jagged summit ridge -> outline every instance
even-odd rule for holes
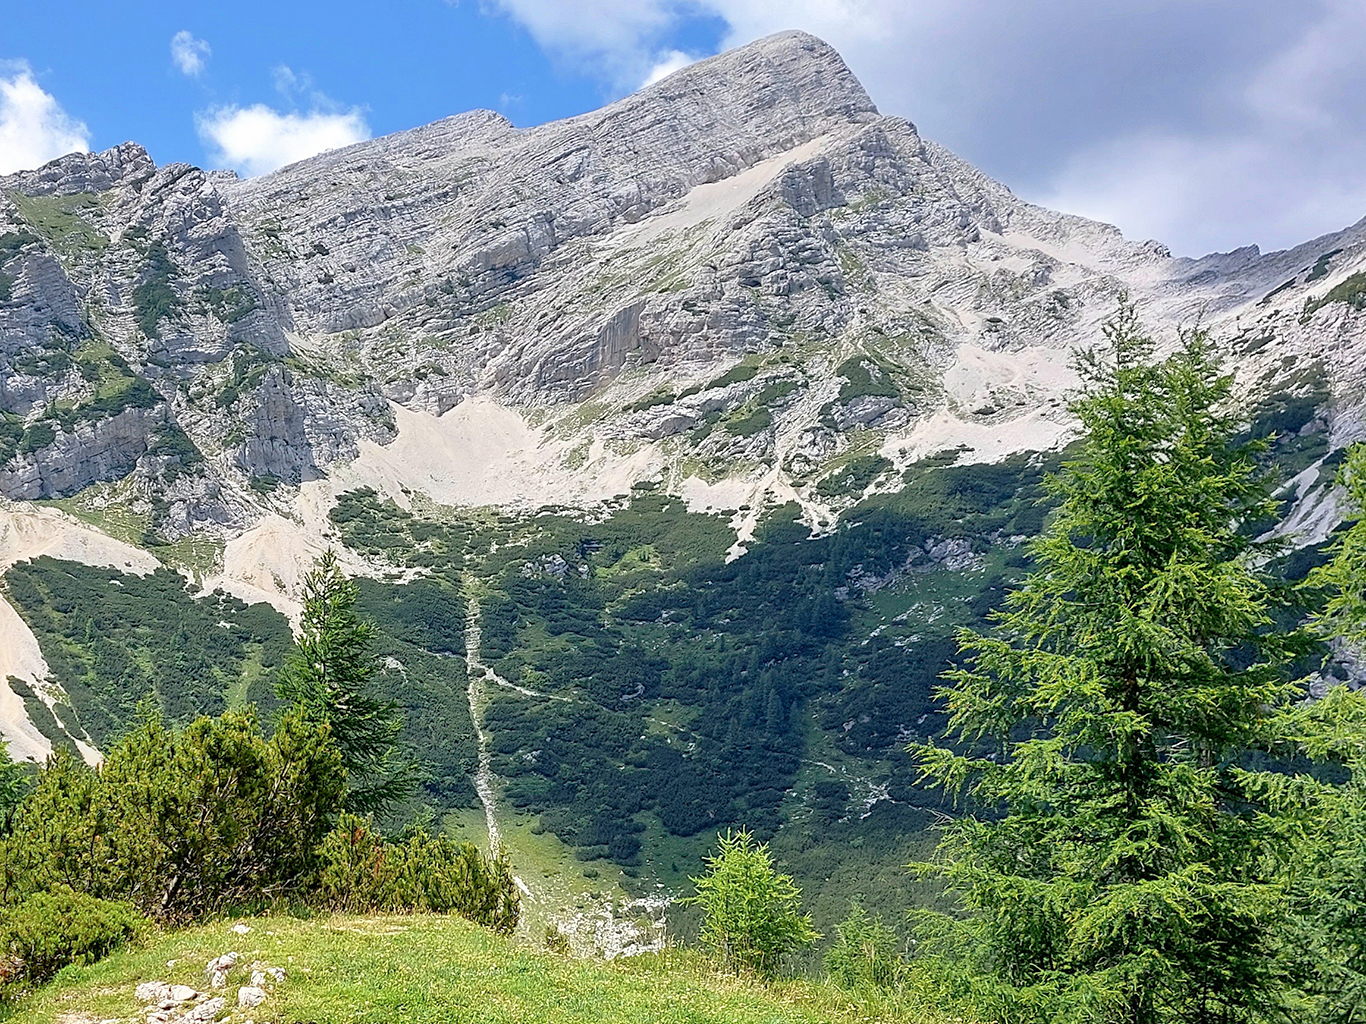
[[[1129,243],[1113,227],[1035,207],[876,106],[835,51],[813,36],[790,31],[700,62],[596,112],[523,130],[492,111],[475,111],[331,152],[248,181],[179,164],[159,168],[133,143],[0,180],[5,300],[0,306],[0,404],[15,439],[0,470],[0,492],[20,499],[72,494],[97,481],[116,481],[157,509],[158,531],[240,530],[302,483],[391,444],[410,416],[438,416],[477,398],[517,412],[516,445],[529,446],[526,500],[582,494],[582,480],[662,476],[677,487],[692,476],[742,478],[754,494],[798,494],[814,523],[839,512],[814,490],[850,451],[877,449],[899,462],[934,445],[966,444],[986,457],[1007,447],[1052,444],[1066,428],[1059,407],[1066,347],[1091,339],[1121,290],[1131,292],[1162,331],[1210,311],[1239,333],[1273,320],[1276,340],[1251,354],[1249,386],[1266,387],[1273,354],[1334,361],[1339,378],[1359,366],[1360,326],[1348,315],[1326,356],[1310,341],[1319,324],[1297,319],[1308,293],[1334,287],[1361,266],[1362,231],[1284,254],[1241,253],[1173,261],[1157,243]],[[544,465],[585,467],[567,493],[533,486]],[[748,381],[708,387],[739,361],[757,368]],[[1339,421],[1349,423],[1358,400],[1344,393]],[[422,488],[444,487],[439,465]]]
[[[348,162],[386,156],[397,160],[438,161],[464,149],[482,145],[513,145],[513,152],[578,144],[602,149],[606,163],[616,154],[693,159],[686,149],[723,149],[726,135],[740,133],[754,138],[755,154],[744,164],[732,164],[730,173],[775,152],[790,149],[836,124],[863,123],[879,115],[871,99],[835,49],[811,34],[790,30],[694,63],[612,104],[577,116],[517,130],[503,114],[488,110],[475,110],[308,158],[252,181],[264,187],[275,177],[307,176],[322,167],[345,166]]]

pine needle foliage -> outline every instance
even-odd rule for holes
[[[1325,588],[1328,592],[1327,606],[1318,623],[1324,634],[1358,644],[1366,643],[1366,444],[1357,444],[1350,449],[1339,479],[1346,492],[1348,507],[1357,520],[1343,534],[1331,562],[1315,571],[1309,581],[1310,586]]]
[[[520,895],[508,855],[501,850],[486,856],[471,842],[456,842],[444,833],[433,834],[423,829],[413,830],[404,842],[388,842],[364,819],[348,813],[321,845],[322,870],[317,902],[331,910],[347,912],[414,912],[455,913],[504,935],[516,930],[520,914]]]
[[[1277,714],[1298,692],[1286,679],[1302,640],[1270,628],[1283,594],[1259,567],[1265,560],[1247,524],[1266,522],[1274,510],[1255,460],[1264,443],[1235,443],[1241,425],[1206,333],[1186,331],[1176,352],[1159,360],[1131,305],[1124,303],[1104,330],[1110,345],[1075,357],[1082,383],[1070,406],[1084,433],[1080,451],[1050,483],[1060,501],[1057,514],[1032,548],[1034,568],[986,632],[963,630],[958,639],[962,663],[941,690],[956,747],[915,746],[923,777],[964,801],[971,811],[947,827],[933,863],[914,867],[945,879],[962,916],[923,915],[918,934],[921,963],[937,970],[988,1019],[1019,1021],[1229,1024],[1274,1018],[1285,987],[1273,941],[1287,914],[1287,898],[1273,866],[1282,833],[1249,792],[1258,775],[1239,769],[1243,752],[1272,744]]]
[[[139,912],[166,922],[188,921],[232,906],[305,896],[316,882],[318,846],[331,828],[346,785],[339,755],[325,728],[305,721],[296,709],[285,715],[269,739],[262,736],[252,708],[199,719],[180,730],[166,725],[153,705],[146,705],[140,724],[114,747],[100,768],[89,767],[62,748],[54,752],[16,812],[12,830],[0,843],[0,903],[13,903],[36,893],[66,891],[131,903]]]
[[[1366,1019],[1366,691],[1337,684],[1320,700],[1303,703],[1285,717],[1284,736],[1289,751],[1318,763],[1319,770],[1263,779],[1263,797],[1280,819],[1293,821],[1294,852],[1285,865],[1296,925],[1287,946],[1296,954],[1307,1019],[1335,1024],[1357,1024]],[[1336,644],[1359,645],[1366,641],[1366,444],[1351,448],[1339,479],[1345,491],[1349,524],[1335,546],[1332,560],[1312,573],[1305,587],[1326,597],[1325,608],[1313,624],[1321,635]]]
[[[1284,944],[1297,990],[1297,1019],[1328,1024],[1357,1024],[1366,1019],[1366,692],[1337,685],[1322,700],[1305,702],[1286,715],[1283,727],[1288,750],[1315,761],[1320,770],[1260,776],[1251,782],[1271,819],[1289,838],[1283,871],[1292,913]]]
[[[24,768],[10,758],[7,741],[0,737],[0,836],[7,835],[11,830],[15,815],[27,791],[28,782]]]
[[[348,781],[346,809],[363,814],[383,811],[406,796],[414,784],[415,770],[397,754],[396,744],[404,722],[398,703],[377,697],[373,683],[380,667],[375,653],[376,627],[357,613],[358,586],[343,573],[334,550],[329,549],[319,557],[314,567],[305,577],[303,588],[303,614],[295,646],[282,669],[277,689],[282,699],[301,708],[308,720],[327,724],[341,754]]]
[[[705,916],[700,940],[717,954],[724,968],[737,974],[750,973],[762,979],[773,979],[788,954],[821,938],[812,927],[810,917],[800,912],[801,893],[790,875],[776,873],[767,844],[756,843],[751,832],[729,831],[718,836],[718,854],[706,858],[707,874],[691,879],[697,893],[681,902],[701,907]]]

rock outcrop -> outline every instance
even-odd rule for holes
[[[123,493],[167,540],[201,529],[235,532],[287,498],[291,489],[396,438],[398,408],[439,417],[476,396],[519,411],[536,454],[520,460],[534,474],[552,464],[580,474],[755,479],[757,489],[799,495],[816,521],[839,510],[816,489],[851,448],[879,450],[896,465],[938,449],[966,446],[980,457],[1055,443],[1068,429],[1059,398],[1069,385],[1066,351],[1098,339],[1098,325],[1127,291],[1162,339],[1200,318],[1227,345],[1250,401],[1310,402],[1334,448],[1361,435],[1366,315],[1349,293],[1366,265],[1366,222],[1282,254],[1254,250],[1175,260],[1159,243],[1126,241],[1115,228],[1030,205],[895,117],[882,116],[835,51],[814,37],[790,31],[698,63],[599,111],[525,130],[479,110],[325,154],[248,181],[179,164],[159,168],[133,143],[0,179],[0,496],[66,497],[96,482],[127,481]]]

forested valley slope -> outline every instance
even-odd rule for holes
[[[876,106],[832,48],[808,35],[787,32],[695,64],[597,112],[528,129],[481,110],[317,156],[255,179],[153,161],[133,142],[0,179],[0,723],[12,757],[33,762],[64,746],[92,762],[134,724],[149,693],[176,723],[251,703],[270,715],[305,572],[329,546],[361,586],[360,609],[380,627],[384,689],[405,707],[403,743],[424,765],[408,815],[428,815],[483,843],[494,828],[511,851],[529,914],[574,923],[586,943],[632,943],[649,931],[597,928],[597,920],[657,916],[724,828],[752,828],[804,888],[819,927],[843,918],[855,893],[893,908],[914,900],[904,864],[925,847],[940,797],[917,787],[906,745],[943,729],[932,691],[953,655],[955,628],[982,624],[1022,572],[1051,504],[1042,482],[1076,436],[1066,408],[1072,350],[1099,342],[1101,324],[1127,295],[1163,346],[1196,322],[1208,328],[1235,380],[1250,435],[1275,437],[1265,459],[1281,484],[1282,576],[1302,580],[1344,518],[1333,482],[1346,446],[1366,435],[1366,221],[1280,253],[1247,248],[1188,260],[1094,222],[1031,205]],[[1342,647],[1329,672],[1360,681],[1366,670]]]

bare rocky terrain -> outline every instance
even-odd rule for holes
[[[1249,406],[1327,443],[1293,479],[1290,529],[1303,544],[1321,540],[1338,520],[1332,497],[1332,453],[1366,434],[1366,221],[1282,253],[1247,248],[1195,259],[1173,258],[1159,242],[1126,240],[1115,227],[1029,205],[898,118],[883,116],[835,51],[810,35],[786,32],[688,67],[614,104],[566,121],[519,129],[494,112],[474,111],[312,158],[250,181],[177,163],[159,168],[135,142],[0,179],[0,548],[5,565],[49,551],[149,572],[147,551],[197,577],[292,612],[301,570],[334,535],[328,516],[338,494],[363,485],[398,500],[528,510],[551,504],[585,509],[648,480],[696,508],[730,513],[739,557],[766,507],[795,500],[813,531],[828,531],[860,497],[897,487],[905,466],[949,450],[964,464],[1055,448],[1067,440],[1068,351],[1100,340],[1099,326],[1127,293],[1164,345],[1198,322],[1224,345]],[[41,685],[46,668],[21,619],[0,618],[6,641],[0,673]],[[0,687],[0,715],[16,756],[40,757],[46,744]],[[353,554],[352,571],[375,571]]]

